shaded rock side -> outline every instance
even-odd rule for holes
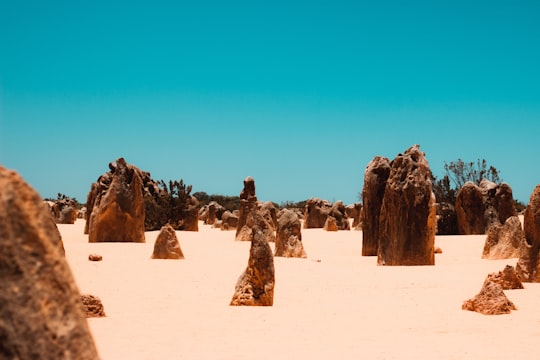
[[[97,351],[81,308],[80,294],[64,256],[60,235],[47,207],[38,194],[16,173],[0,166],[0,359],[98,359]]]
[[[383,201],[387,181],[390,174],[391,167],[390,160],[384,157],[376,156],[367,166],[364,175],[364,183],[362,191],[363,206],[361,214],[362,218],[362,256],[377,256],[379,240],[379,227],[380,213]]]
[[[278,224],[275,245],[275,256],[285,257],[308,258],[302,243],[301,224],[299,217],[294,211],[287,209],[283,209],[278,214],[278,218],[277,220]]]
[[[356,230],[361,230],[362,228],[362,204],[360,203],[353,203],[355,204],[351,204],[346,207],[346,214],[348,218],[352,218],[353,220],[352,227]]]
[[[511,310],[516,310],[515,305],[505,296],[503,289],[500,285],[490,281],[485,281],[480,293],[473,298],[465,301],[462,305],[462,309],[465,310],[478,312],[485,315],[492,315],[507,314],[511,313]]]
[[[230,303],[231,306],[273,306],[275,275],[273,257],[272,251],[270,247],[263,231],[257,227],[252,229],[253,233],[250,250],[250,254],[247,267],[236,283],[235,292]]]
[[[342,201],[336,201],[331,207],[328,214],[329,216],[334,218],[336,222],[337,230],[350,230],[350,223],[346,214],[346,208]]]
[[[184,214],[185,216],[178,221],[178,229],[184,231],[191,231],[198,232],[199,208],[199,202],[196,197],[190,195],[187,207]]]
[[[141,243],[145,242],[145,209],[143,195],[142,173],[139,169],[132,165],[128,165],[122,157],[114,162],[110,163],[111,174],[110,184],[106,189],[104,193],[100,193],[95,199],[93,209],[90,216],[88,233],[89,237],[89,242],[134,242]]]
[[[524,217],[524,230],[525,236],[527,243],[534,247],[536,249],[540,249],[540,184],[535,187],[531,195],[529,202],[525,210]]]
[[[173,227],[169,224],[162,227],[155,241],[153,253],[151,257],[153,259],[185,259],[182,251],[175,231]]]
[[[515,207],[515,203],[513,197],[513,193],[511,187],[506,183],[502,183],[497,186],[495,194],[494,205],[497,211],[498,215],[498,219],[501,224],[504,224],[507,219],[514,216],[518,216]]]
[[[540,282],[540,264],[539,260],[540,246],[540,184],[535,187],[535,188],[531,194],[530,199],[524,214],[524,226],[525,242],[520,253],[520,257],[516,266],[516,270],[521,280],[525,282]]]
[[[486,224],[484,216],[485,208],[482,191],[479,186],[471,182],[467,182],[458,192],[457,196],[455,209],[456,213],[458,231],[460,235],[464,235],[485,234],[486,228]]]
[[[231,212],[227,210],[222,215],[221,226],[221,230],[236,230],[238,226],[239,220],[239,211]]]
[[[266,219],[266,221],[274,232],[277,228],[278,224],[277,223],[277,210],[273,203],[271,202],[259,202],[258,205],[258,210],[262,216]]]
[[[521,222],[517,216],[513,216],[506,219],[505,223],[502,225],[495,224],[489,229],[483,251],[482,258],[495,260],[498,259],[519,258],[521,249],[525,240],[524,233],[521,226]]]
[[[446,203],[446,202],[437,203],[437,235],[458,235],[457,218],[454,204]]]
[[[507,264],[503,270],[496,273],[489,273],[485,281],[486,282],[493,282],[500,285],[503,290],[518,289],[522,289],[524,288],[520,280],[514,267]]]
[[[423,152],[421,152],[418,145],[413,145],[403,154],[399,154],[392,162],[391,171],[387,182],[380,214],[378,260],[378,265],[434,265],[434,244],[436,228],[436,213],[435,196],[432,190],[431,173],[428,163]]]

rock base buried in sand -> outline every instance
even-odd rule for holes
[[[483,286],[479,294],[478,294],[473,298],[465,301],[462,306],[463,310],[475,311],[485,315],[490,315],[509,314],[512,310],[516,310],[515,305],[505,296],[503,289],[500,285],[490,281],[486,281]]]
[[[273,257],[272,251],[265,236],[264,232],[257,227],[253,228],[253,240],[251,241],[250,254],[247,268],[239,278],[235,287],[235,292],[230,304],[232,306],[272,306],[275,280]]]

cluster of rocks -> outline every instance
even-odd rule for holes
[[[424,153],[420,151],[419,145],[413,145],[402,154],[398,154],[393,161],[383,157],[377,156],[366,167],[362,197],[364,201],[362,215],[363,240],[362,249],[362,256],[378,256],[378,265],[434,265],[434,243],[436,228],[436,214],[435,197],[432,189],[431,172]]]
[[[12,359],[99,359],[81,304],[81,297],[70,269],[65,258],[61,236],[47,206],[36,192],[16,173],[0,166],[0,262],[0,277],[2,284],[0,288],[0,358]]]
[[[462,307],[463,310],[478,312],[485,315],[493,315],[508,314],[513,310],[517,310],[516,306],[509,300],[503,290],[519,289],[523,289],[523,286],[514,267],[507,265],[504,270],[494,273],[488,274],[479,293],[474,297],[463,302]]]
[[[314,228],[322,228],[328,231],[350,230],[350,224],[348,220],[347,211],[345,206],[342,201],[338,201],[333,204],[331,202],[317,198],[312,198],[307,201],[305,208],[303,228],[307,229]]]
[[[92,185],[87,198],[87,205],[85,233],[89,235],[89,242],[145,242],[145,231],[157,230],[169,222],[174,229],[188,231],[198,231],[198,200],[193,196],[189,195],[190,187],[186,194],[178,194],[178,199],[169,193],[165,186],[161,186],[150,177],[150,173],[142,171],[135,166],[127,163],[123,157],[109,164],[110,171],[102,175]],[[183,187],[183,183],[171,183],[171,186]]]
[[[476,311],[485,314],[505,314],[516,309],[515,305],[505,297],[503,290],[514,289],[523,289],[522,282],[540,282],[540,265],[538,260],[540,253],[540,183],[533,191],[524,214],[524,220],[523,231],[518,216],[512,216],[512,211],[509,207],[501,212],[508,215],[502,226],[494,221],[489,229],[483,254],[483,258],[495,259],[519,257],[515,268],[508,265],[499,273],[489,274],[479,294],[473,298],[464,302],[462,308],[466,310]]]
[[[517,215],[514,205],[512,190],[508,184],[504,183],[498,185],[486,179],[482,179],[479,186],[471,182],[467,182],[457,193],[455,209],[457,222],[458,233],[462,235],[485,234],[492,226],[504,224],[508,218]]]
[[[72,199],[67,198],[63,199],[59,199],[55,201],[47,201],[46,203],[52,216],[54,220],[57,224],[74,224],[77,218],[78,218],[79,212],[75,203]]]

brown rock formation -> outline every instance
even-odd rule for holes
[[[306,203],[304,215],[304,222],[303,226],[305,229],[312,228],[323,228],[329,213],[330,209],[333,205],[329,202],[316,198],[310,198]]]
[[[199,210],[199,220],[203,221],[206,225],[213,225],[217,221],[222,219],[222,216],[225,211],[225,208],[215,201],[211,201],[211,202],[204,206]]]
[[[278,225],[277,222],[277,210],[273,203],[271,202],[262,202],[258,203],[258,208],[261,215],[265,218],[267,222],[270,226],[272,230],[276,230]]]
[[[335,219],[338,230],[350,230],[350,222],[349,224],[348,218],[346,214],[346,208],[342,201],[336,201],[331,207],[329,211],[328,215],[334,218]]]
[[[103,176],[98,179],[98,187],[101,191],[97,195],[90,215],[88,232],[89,236],[89,242],[145,242],[144,231],[145,211],[143,193],[142,173],[137,167],[127,164],[122,157],[109,164],[110,176]],[[109,186],[102,186],[110,181]],[[88,199],[94,198],[89,193]],[[95,189],[93,184],[91,192]]]
[[[504,224],[507,219],[513,216],[517,216],[517,213],[515,207],[512,190],[510,186],[506,183],[502,183],[497,186],[494,201],[494,205],[498,213],[498,219],[501,224]]]
[[[106,315],[104,310],[104,306],[99,298],[93,295],[87,294],[82,294],[81,298],[83,310],[87,318],[96,317],[105,317]]]
[[[275,275],[272,251],[269,245],[264,231],[258,227],[254,227],[251,232],[253,232],[248,263],[247,268],[239,278],[235,287],[235,292],[232,298],[230,305],[235,306],[272,306],[274,293]]]
[[[503,289],[500,285],[489,281],[484,282],[481,292],[473,298],[465,301],[462,306],[463,310],[475,311],[485,315],[492,315],[507,314],[516,309],[515,305],[508,299],[504,293]]]
[[[518,289],[522,289],[524,288],[518,276],[514,267],[507,265],[503,270],[496,273],[492,273],[487,276],[485,282],[493,282],[500,285],[503,290]]]
[[[198,220],[199,206],[199,202],[196,197],[190,196],[187,208],[184,213],[184,217],[179,220],[178,225],[178,229],[184,231],[193,231],[198,232]]]
[[[387,182],[380,214],[378,259],[378,265],[434,265],[434,245],[436,226],[436,214],[435,197],[432,190],[431,173],[428,163],[423,152],[421,152],[417,144],[406,150],[404,154],[400,154],[393,160],[389,177]]]
[[[103,259],[101,255],[97,254],[90,254],[89,257],[89,261],[102,261],[102,259]]]
[[[65,258],[60,235],[47,207],[37,193],[16,173],[0,166],[0,359],[97,359],[98,355],[92,337],[81,308],[79,291]]]
[[[498,259],[519,258],[521,248],[524,244],[525,238],[518,216],[513,216],[506,219],[505,223],[502,225],[495,224],[490,227],[483,250],[482,258],[495,260]]]
[[[328,216],[323,227],[324,230],[327,231],[338,231],[338,227],[336,219],[332,216]]]
[[[273,226],[261,213],[258,209],[258,207],[254,207],[250,213],[246,217],[246,222],[239,232],[237,232],[236,237],[236,241],[252,241],[254,232],[253,231],[254,228],[257,228],[264,233],[264,235],[268,242],[275,242],[275,236]]]
[[[361,216],[362,214],[362,204],[360,203],[356,203],[348,205],[345,209],[347,217],[353,219],[352,227],[356,230],[361,230],[362,226]]]
[[[456,211],[458,230],[459,234],[467,235],[474,234],[484,234],[493,226],[504,224],[507,218],[517,215],[515,208],[511,189],[508,184],[502,183],[498,185],[484,178],[478,186],[470,182],[466,183],[458,192],[456,202]]]
[[[377,256],[379,240],[379,225],[380,213],[387,181],[390,174],[391,165],[389,159],[384,157],[376,156],[367,166],[364,175],[364,183],[362,191],[363,206],[362,213],[362,233],[363,237],[362,244],[362,256]]]
[[[251,228],[244,229],[247,221],[248,215],[252,210],[257,208],[257,199],[255,191],[255,184],[254,180],[250,175],[244,179],[244,187],[240,194],[240,204],[239,217],[236,235],[236,240],[251,240]]]
[[[155,241],[153,253],[151,257],[153,259],[184,259],[184,256],[174,229],[170,224],[166,224],[166,225],[162,227]]]
[[[221,230],[236,230],[238,226],[239,219],[239,215],[237,211],[234,212],[226,211],[222,214],[222,219]]]
[[[458,233],[457,220],[455,208],[454,204],[446,203],[447,202],[437,203],[437,235],[457,235]]]
[[[540,245],[540,184],[538,184],[533,191],[524,214],[524,232],[526,241],[522,249],[518,263],[516,266],[516,270],[522,281],[527,282],[540,282],[540,265],[539,261]]]
[[[78,216],[78,211],[75,204],[73,200],[68,198],[66,199],[60,199],[50,204],[50,210],[52,215],[54,219],[57,224],[74,224]]]
[[[275,256],[287,257],[308,258],[302,244],[301,223],[297,214],[293,211],[288,209],[284,209],[279,212],[277,221],[278,223],[275,247]]]
[[[459,234],[464,235],[481,234],[485,234],[486,225],[484,216],[485,208],[482,191],[478,186],[471,182],[467,182],[458,192],[455,207]]]

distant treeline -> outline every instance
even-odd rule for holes
[[[192,194],[199,202],[199,206],[202,207],[208,204],[213,201],[215,201],[226,209],[230,211],[239,210],[240,206],[240,196],[230,196],[215,194],[208,194],[205,192],[196,192]],[[281,204],[273,203],[276,208],[297,208],[304,209],[307,202],[307,200],[296,202],[290,201],[282,202]]]
[[[240,206],[240,196],[230,196],[214,194],[210,195],[205,192],[196,192],[192,194],[199,202],[199,206],[201,207],[208,204],[213,201],[214,201],[221,205],[226,209],[230,211],[239,210]]]

